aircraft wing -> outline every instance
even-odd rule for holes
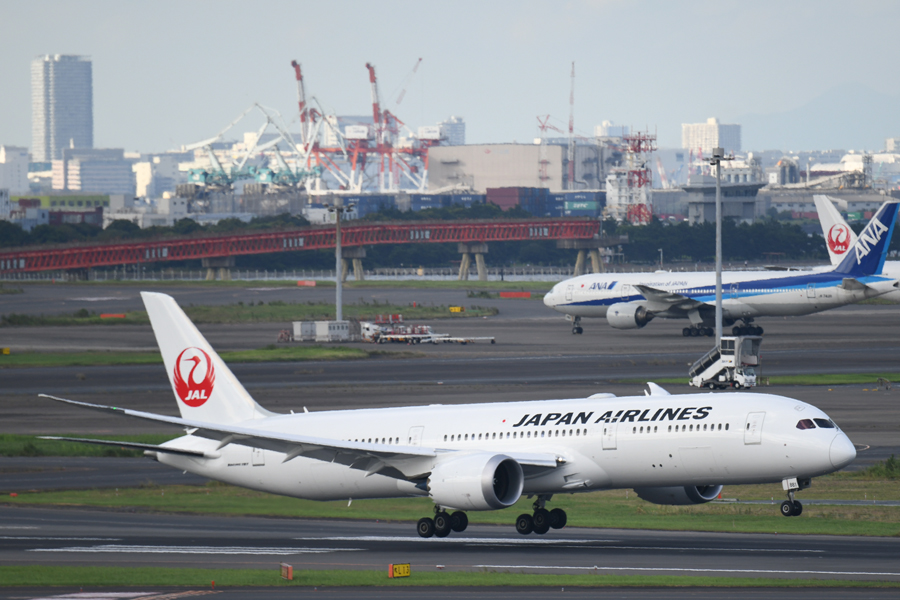
[[[60,398],[40,393],[39,396],[68,404],[130,417],[166,423],[186,428],[190,435],[218,441],[216,451],[230,444],[235,444],[274,451],[285,454],[285,462],[301,456],[345,465],[355,469],[366,471],[367,475],[380,474],[406,480],[422,479],[428,475],[439,455],[455,451],[416,446],[355,442],[257,429],[243,425],[230,425],[218,424]],[[522,465],[528,476],[558,465],[555,454],[506,453]],[[207,453],[196,453],[211,458],[216,457]],[[163,446],[159,450],[170,452],[175,449],[170,450]],[[97,443],[98,440],[76,440]]]
[[[639,284],[634,286],[648,301],[646,308],[652,312],[658,313],[670,310],[677,310],[686,312],[705,305],[705,303],[680,294],[674,293],[644,285]]]
[[[206,452],[195,450],[149,444],[110,440],[104,440],[50,436],[36,436],[40,439],[48,440],[67,441],[100,445],[105,445],[131,449],[166,453],[187,456],[212,458],[216,456]]]

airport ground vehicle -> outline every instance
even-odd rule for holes
[[[689,371],[689,385],[700,388],[705,387],[711,389],[732,387],[737,389],[754,387],[757,383],[758,369],[760,365],[760,346],[763,339],[759,336],[723,336],[718,344],[692,366]]]

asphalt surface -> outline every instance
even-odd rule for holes
[[[274,569],[280,561],[299,569],[386,570],[389,563],[410,563],[413,573],[438,570],[560,574],[680,575],[760,578],[900,581],[900,539],[756,534],[727,534],[574,528],[556,529],[544,536],[519,536],[511,523],[507,526],[471,525],[465,532],[442,539],[417,537],[412,523],[237,517],[231,518],[11,507],[0,507],[0,565],[92,566],[135,566]]]
[[[478,569],[531,572],[596,572],[731,575],[742,577],[833,578],[900,580],[900,541],[889,539],[709,534],[567,529],[543,538],[522,538],[510,527],[472,526],[465,534],[444,540],[418,538],[408,524],[230,518],[226,519],[0,507],[0,564],[115,564],[271,566],[278,561],[323,568],[385,568],[388,563],[411,561],[416,569]],[[467,299],[464,292],[376,289],[363,291],[380,302],[496,305],[501,313],[488,319],[433,320],[435,330],[461,336],[495,336],[498,344],[362,346],[384,352],[376,358],[347,362],[235,364],[231,368],[261,404],[274,411],[346,409],[380,406],[579,397],[603,391],[626,395],[642,393],[639,381],[686,376],[687,365],[711,347],[711,339],[680,337],[682,322],[654,322],[639,331],[614,331],[601,320],[585,321],[585,335],[572,336],[569,324],[537,300]],[[0,433],[98,434],[178,431],[36,399],[37,392],[172,415],[177,411],[163,366],[155,366],[0,369]],[[763,375],[900,371],[900,306],[855,306],[801,318],[764,320]],[[775,386],[759,389],[808,401],[826,410],[863,450],[855,464],[861,466],[900,452],[900,386],[889,390],[870,385],[845,386]],[[98,459],[0,458],[3,488],[34,489],[125,486],[148,481],[185,483],[189,477],[145,459]],[[0,328],[0,346],[12,346],[14,352],[28,349],[103,350],[124,351],[156,348],[150,327]],[[111,312],[140,308],[137,286],[30,286],[24,294],[0,297],[0,312],[71,312],[82,307]],[[170,290],[182,303],[211,304],[254,300],[330,300],[334,289],[310,289],[174,288]],[[257,348],[271,343],[282,324],[200,326],[216,349]],[[471,596],[467,590],[326,590],[333,597]],[[791,590],[791,596],[896,598],[896,590],[815,590]],[[479,589],[474,597],[547,597],[548,589]],[[659,598],[659,589],[603,590],[608,597]],[[286,591],[265,589],[220,592],[234,598],[276,597]],[[723,590],[665,590],[665,597],[722,596]],[[735,598],[771,597],[773,591],[746,589],[723,592]],[[46,590],[17,590],[16,598],[42,596]],[[673,394],[693,391],[686,385],[666,385]],[[259,553],[259,548],[280,549],[290,554]],[[567,594],[596,595],[596,591],[566,590]],[[299,548],[318,548],[322,552],[300,553]],[[349,303],[358,300],[352,291],[344,295]],[[292,597],[311,591],[291,589]],[[14,597],[0,588],[0,598]],[[235,554],[218,554],[227,546]],[[139,550],[121,551],[122,544]]]

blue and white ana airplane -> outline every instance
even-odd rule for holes
[[[717,498],[724,484],[782,483],[788,497],[779,510],[786,516],[800,515],[802,508],[793,493],[810,485],[811,478],[840,470],[856,458],[855,446],[823,411],[807,403],[785,397],[755,393],[670,395],[652,382],[645,396],[627,397],[599,394],[585,398],[446,406],[442,405],[275,414],[257,404],[170,296],[143,291],[142,295],[180,412],[178,417],[54,398],[71,405],[183,428],[186,434],[158,446],[116,441],[74,440],[140,449],[163,464],[227,483],[287,496],[318,500],[414,497],[428,497],[435,503],[434,516],[419,519],[416,530],[421,537],[444,536],[467,529],[467,512],[509,508],[524,495],[536,497],[531,514],[523,513],[514,520],[519,534],[544,534],[567,523],[565,510],[544,508],[554,495],[632,487],[642,499],[659,504],[700,504]]]
[[[848,225],[830,199],[824,195],[815,195],[814,199],[818,215],[825,239],[832,266],[837,267],[845,257],[848,250],[855,245],[858,238],[854,231]],[[900,261],[885,261],[882,270],[882,275],[891,278],[900,279]],[[900,289],[886,293],[880,298],[896,303],[900,303]]]
[[[756,318],[770,316],[799,316],[823,311],[883,295],[900,289],[897,273],[892,276],[883,275],[883,266],[898,212],[898,201],[885,202],[838,266],[826,271],[792,272],[776,276],[770,271],[723,271],[723,322],[729,326],[741,320],[744,326],[734,326],[733,334],[762,334],[762,328],[750,325]],[[572,333],[582,334],[582,317],[605,317],[610,326],[619,329],[635,329],[643,327],[654,318],[689,319],[691,326],[683,329],[683,336],[712,335],[715,315],[715,272],[657,272],[624,274],[586,274],[557,283],[544,297],[545,305],[574,319]]]

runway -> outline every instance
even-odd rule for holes
[[[273,568],[284,561],[299,569],[384,570],[389,563],[411,563],[413,572],[438,570],[537,573],[678,575],[800,579],[835,579],[900,582],[900,539],[886,538],[701,533],[568,528],[540,536],[519,536],[512,526],[471,525],[466,532],[442,539],[417,537],[411,523],[369,522],[239,517],[230,518],[8,507],[0,507],[0,563],[6,565],[141,566],[222,568]]]
[[[900,581],[900,542],[896,539],[568,529],[543,537],[522,538],[510,527],[472,525],[464,534],[442,540],[418,538],[410,524],[251,518],[222,518],[0,507],[0,563],[9,564],[208,566],[227,568],[260,567],[288,561],[297,568],[384,569],[391,562],[412,562],[415,571],[452,570],[600,574],[648,574]],[[688,365],[712,345],[708,338],[681,338],[682,322],[660,321],[636,331],[613,330],[602,320],[585,321],[585,335],[573,336],[567,323],[536,300],[467,299],[464,292],[404,290],[364,290],[368,297],[400,303],[422,302],[496,305],[500,314],[486,319],[432,320],[435,330],[461,335],[494,335],[497,345],[439,346],[361,346],[384,354],[360,361],[244,364],[231,365],[235,374],[263,406],[278,412],[439,403],[448,404],[587,396],[594,393],[642,394],[640,381],[685,376]],[[177,411],[162,365],[125,367],[83,367],[40,369],[0,369],[0,432],[46,434],[179,433],[177,429],[86,411],[35,398],[38,392],[165,414]],[[854,306],[807,317],[764,321],[763,375],[900,371],[900,306]],[[857,468],[900,452],[900,388],[878,389],[873,385],[771,386],[757,391],[787,395],[821,406],[864,450],[854,464]],[[0,459],[4,488],[35,489],[124,486],[151,480],[157,483],[194,482],[191,477],[144,459],[20,459]],[[156,349],[150,327],[0,328],[0,345],[21,349],[109,350],[124,351]],[[4,298],[3,312],[14,312],[6,300],[15,298],[17,308],[46,313],[78,310],[71,298],[122,296],[118,299],[91,301],[103,310],[140,308],[136,286],[29,286],[25,294]],[[276,330],[288,324],[201,325],[201,329],[216,349],[258,348],[273,342]],[[251,290],[242,288],[176,289],[182,303],[232,303],[257,293],[266,300],[299,301],[296,289]],[[329,597],[455,597],[474,594],[464,589],[327,590]],[[773,590],[665,589],[665,597],[770,598]],[[896,597],[896,590],[810,590],[791,590],[791,596],[815,598]],[[479,589],[475,596],[519,599],[550,595],[545,588]],[[279,597],[285,590],[226,590],[220,595],[236,598]],[[610,597],[659,598],[659,589],[603,590]],[[685,384],[665,385],[673,394],[694,391]],[[34,597],[23,594],[0,589],[0,599]],[[566,594],[596,597],[597,590],[566,590]],[[326,301],[334,291],[319,288],[314,293]],[[309,592],[292,588],[291,598]]]

